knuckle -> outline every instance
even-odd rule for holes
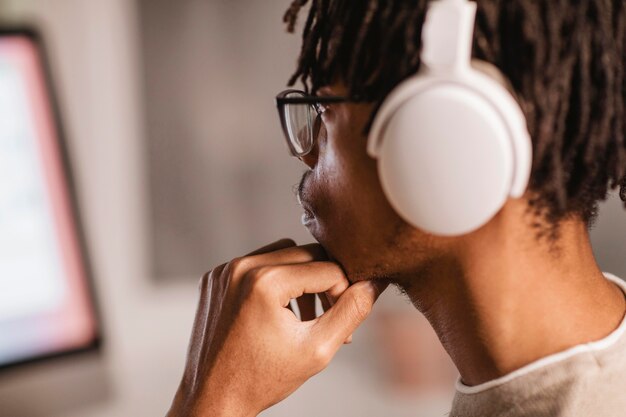
[[[198,285],[198,291],[202,291],[210,286],[213,281],[218,280],[223,271],[227,264],[223,264],[205,273],[200,279]]]
[[[236,277],[242,276],[249,270],[250,264],[249,258],[245,257],[238,257],[229,262],[228,267],[229,275]]]
[[[342,280],[336,284],[328,291],[330,295],[336,298],[338,298],[349,288],[349,284],[346,280]]]
[[[279,242],[289,246],[296,246],[296,242],[293,239],[289,238],[283,238],[279,240]]]
[[[208,285],[208,284],[211,279],[212,271],[206,272],[208,273],[203,274],[199,281],[198,286],[198,291],[202,292]]]
[[[245,277],[246,282],[250,292],[254,294],[265,294],[271,287],[274,276],[275,269],[270,267],[260,267],[252,270],[247,273]]]
[[[324,369],[330,362],[332,358],[332,350],[330,345],[326,343],[318,345],[314,348],[312,356],[315,367],[319,370]]]
[[[337,290],[341,293],[342,293],[348,289],[350,285],[347,279],[343,279],[337,286]]]

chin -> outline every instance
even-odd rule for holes
[[[384,279],[395,283],[400,282],[415,268],[419,269],[419,265],[432,257],[433,248],[428,238],[424,235],[416,241],[413,229],[399,219],[382,224],[374,224],[370,221],[341,221],[342,216],[338,219],[328,219],[317,215],[314,220],[308,223],[307,227],[312,236],[323,246],[331,261],[339,264],[351,283],[364,281]]]
[[[330,260],[340,265],[347,277],[350,283],[375,279],[384,277],[381,268],[376,263],[375,257],[369,256],[363,252],[365,248],[363,246],[355,247],[355,242],[359,242],[359,239],[351,235],[346,239],[347,235],[337,236],[333,236],[327,233],[323,233],[318,223],[317,228],[309,228],[309,230],[318,243],[323,247],[328,255]]]

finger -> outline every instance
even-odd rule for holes
[[[329,289],[329,290],[325,292],[329,302],[330,302],[331,306],[335,304],[340,297],[345,291],[349,286],[349,281],[346,279],[342,284]]]
[[[325,261],[327,257],[326,253],[320,244],[310,244],[308,245],[288,247],[271,252],[261,253],[256,255],[240,257],[235,259],[228,264],[228,275],[232,277],[235,283],[239,281],[242,277],[253,269],[265,266],[284,265],[306,263],[316,261]]]
[[[202,343],[202,338],[204,331],[208,309],[209,299],[208,294],[209,292],[207,288],[211,285],[210,280],[210,271],[201,278],[199,286],[199,299],[192,327],[191,338],[189,345],[188,356],[189,362],[196,364],[199,354]]]
[[[216,308],[212,303],[212,299],[220,290],[222,286],[219,278],[226,265],[220,265],[202,277],[199,288],[200,297],[193,326],[194,326],[193,335],[201,342],[204,338],[204,334],[206,331],[206,323],[209,316],[211,308]]]
[[[204,343],[208,313],[210,307],[211,289],[214,284],[214,278],[215,274],[220,275],[226,265],[220,265],[213,270],[205,274],[200,281],[199,286],[199,299],[194,320],[192,327],[191,338],[187,352],[189,365],[185,372],[186,377],[192,377],[189,373],[193,373],[199,361],[202,348]]]
[[[296,299],[300,313],[300,321],[308,321],[312,320],[316,318],[315,303],[315,294],[304,294],[300,297]]]
[[[207,351],[211,349],[211,344],[220,322],[220,317],[224,312],[224,301],[229,285],[228,277],[224,277],[224,270],[226,266],[214,269],[211,273],[209,285],[207,286],[205,294],[208,300],[208,304],[205,312],[203,333],[202,335],[201,358],[205,357]]]
[[[277,265],[270,267],[265,267],[259,268],[251,272],[258,279],[267,279],[268,283],[264,284],[273,287],[272,293],[277,297],[277,301],[281,306],[285,306],[291,299],[298,299],[304,294],[314,294],[328,292],[335,294],[343,288],[347,287],[348,282],[342,270],[337,264],[329,262],[309,262],[305,263],[288,265]]]
[[[330,347],[333,354],[341,345],[357,328],[369,315],[375,302],[380,295],[386,288],[388,284],[384,282],[365,281],[354,284],[347,289],[331,309],[318,318],[315,328],[316,330],[314,337],[318,338],[319,343],[330,343]]]
[[[277,241],[262,247],[254,251],[247,254],[246,256],[252,256],[266,253],[290,247],[296,246],[296,243],[291,239],[281,239]]]
[[[322,246],[318,244],[308,244],[306,245],[285,247],[274,251],[257,254],[249,257],[250,261],[258,266],[267,265],[273,265],[290,264],[303,263],[317,261],[328,261],[328,256]]]
[[[329,296],[327,292],[319,294],[318,295],[321,301],[323,307],[323,311],[325,312],[329,310],[339,297],[333,297],[332,301],[329,300],[331,300],[331,296]],[[353,338],[351,334],[344,342],[344,344],[348,344],[352,343]]]

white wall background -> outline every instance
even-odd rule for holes
[[[0,375],[0,417],[40,416],[53,417],[115,417],[164,415],[177,385],[182,368],[189,331],[195,306],[196,284],[193,280],[172,281],[156,285],[151,276],[148,258],[149,238],[146,170],[143,143],[143,116],[135,8],[132,0],[0,0],[0,14],[11,20],[35,20],[43,27],[48,39],[72,155],[89,244],[97,277],[96,283],[105,325],[105,347],[101,355],[65,359]],[[447,398],[436,401],[390,395],[381,384],[370,331],[367,326],[357,336],[354,345],[343,349],[328,371],[310,381],[297,394],[265,415],[272,416],[358,415],[363,416],[397,415],[443,415]],[[594,234],[594,240],[600,261],[608,269],[626,277],[624,238],[626,218],[618,203],[614,201],[606,206]],[[295,182],[298,169],[294,164],[282,180],[277,170],[275,196]],[[236,155],[227,150],[222,155],[236,162]],[[266,27],[278,28],[279,24],[273,21]],[[246,82],[263,83],[263,77]]]
[[[148,183],[146,175],[139,53],[135,4],[130,0],[0,0],[0,11],[9,22],[36,22],[46,36],[72,155],[88,241],[96,274],[96,285],[104,321],[105,346],[101,355],[65,359],[9,372],[0,376],[0,416],[97,417],[164,415],[180,378],[196,300],[196,280],[176,280],[155,284],[149,263]],[[368,330],[356,334],[356,342],[342,351],[327,372],[313,379],[288,400],[266,413],[270,416],[367,415],[429,415],[434,410],[445,411],[449,399],[438,400],[432,396],[390,397],[380,382],[373,348],[368,345]],[[207,143],[208,150],[220,154],[222,167],[274,155],[266,164],[282,164],[288,172],[275,166],[268,171],[275,182],[266,188],[268,200],[292,201],[291,186],[299,180],[300,167],[287,157],[279,137],[272,143],[258,142],[242,154],[227,141],[220,145]],[[242,71],[252,78],[238,80],[250,85],[259,84],[268,95],[268,102],[261,103],[271,115],[269,122],[262,112],[240,129],[254,136],[257,122],[279,134],[271,101],[277,87],[265,84],[263,74],[273,70],[271,61],[255,78],[252,69]],[[267,235],[266,241],[288,234],[301,240],[307,237],[298,226],[299,213],[294,205],[292,217],[272,215],[270,206],[261,207],[265,224],[259,230],[276,231],[276,235]],[[279,22],[284,4],[275,3],[278,13],[272,22],[255,21],[255,9],[262,10],[265,3],[259,2],[248,11],[241,1],[242,21],[250,30],[272,30],[283,33]],[[218,234],[224,235],[226,247],[236,254],[262,242],[233,242],[226,233],[232,222],[221,225]],[[227,126],[240,123],[218,114],[213,116]],[[221,178],[226,182],[233,173],[231,167]],[[294,58],[286,55],[285,61],[291,66]],[[263,54],[253,47],[251,53]],[[245,230],[235,229],[240,236]]]
[[[290,236],[301,242],[311,239],[300,224],[296,199],[290,191],[300,178],[304,165],[288,156],[274,103],[274,96],[283,89],[294,68],[301,37],[285,34],[282,15],[288,2],[283,0],[268,2],[220,0],[139,0],[138,4],[141,41],[142,72],[145,89],[146,134],[145,151],[149,171],[151,255],[154,274],[160,278],[184,275],[198,276],[204,270],[246,247],[255,247],[281,236]]]

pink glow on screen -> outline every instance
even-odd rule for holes
[[[12,36],[0,37],[0,59],[20,75],[23,96],[32,126],[28,127],[35,137],[33,142],[36,149],[34,157],[40,164],[41,182],[44,193],[43,199],[48,210],[56,242],[51,249],[57,256],[63,281],[61,302],[53,309],[47,309],[12,320],[19,322],[20,328],[29,330],[23,342],[29,346],[14,346],[17,357],[22,352],[29,352],[35,356],[86,347],[93,342],[97,332],[97,326],[87,281],[88,279],[77,232],[77,226],[71,203],[71,198],[63,165],[56,125],[44,73],[41,57],[36,43],[28,36]],[[0,355],[0,365],[4,358]],[[0,321],[0,332],[3,325]]]

